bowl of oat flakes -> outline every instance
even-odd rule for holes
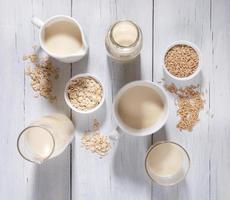
[[[200,72],[201,68],[201,54],[199,49],[196,45],[191,42],[183,40],[179,40],[181,41],[176,41],[167,47],[163,58],[163,67],[164,71],[168,76],[177,81],[185,81],[190,80],[197,76]]]
[[[95,111],[101,107],[105,99],[105,96],[103,87],[101,82],[97,77],[87,73],[83,74],[79,74],[71,78],[67,83],[65,88],[64,97],[67,104],[71,109],[78,113],[87,114],[87,113],[91,113]]]

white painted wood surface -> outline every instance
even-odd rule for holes
[[[1,65],[0,72],[1,83],[0,110],[1,131],[0,148],[0,199],[47,200],[137,200],[228,200],[230,196],[230,128],[229,124],[230,118],[229,106],[230,94],[230,69],[229,65],[230,37],[230,0],[193,0],[189,1],[181,0],[142,0],[47,0],[36,0],[6,1],[0,0],[0,61]],[[192,133],[180,132],[175,128],[177,120],[173,97],[170,95],[171,109],[170,117],[165,128],[154,135],[152,142],[151,137],[136,138],[123,135],[107,157],[100,159],[81,148],[80,143],[81,133],[92,126],[93,119],[97,118],[101,123],[103,133],[108,134],[115,126],[111,114],[111,107],[113,98],[116,93],[125,83],[138,79],[145,79],[159,81],[163,76],[161,67],[164,50],[171,42],[182,39],[188,40],[197,44],[201,50],[203,59],[202,70],[202,90],[205,94],[206,104],[201,114],[200,121]],[[28,78],[24,76],[24,70],[25,64],[22,60],[23,55],[31,51],[31,46],[38,43],[38,30],[30,24],[31,17],[36,16],[45,19],[56,14],[72,15],[81,23],[86,33],[90,48],[89,55],[80,62],[70,65],[55,62],[61,69],[60,78],[55,84],[55,92],[58,96],[58,103],[50,104],[42,98],[34,98],[34,93],[30,87]],[[35,166],[21,159],[16,150],[16,140],[19,133],[29,122],[41,116],[53,112],[62,112],[72,117],[77,127],[75,141],[61,156],[48,162],[41,166]],[[163,139],[175,141],[187,148],[191,158],[191,169],[185,181],[173,187],[162,187],[150,182],[144,171],[144,159],[145,153],[151,143]],[[64,102],[63,95],[63,90],[65,83],[71,76],[88,71],[98,76],[104,83],[106,91],[106,102],[103,109],[89,116],[80,116],[70,112]],[[143,50],[140,57],[132,63],[124,65],[116,63],[107,57],[104,45],[104,37],[109,26],[116,19],[128,18],[137,22],[143,31],[144,41]]]

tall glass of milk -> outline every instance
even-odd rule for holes
[[[147,153],[146,159],[145,161],[145,165],[147,173],[151,179],[161,185],[169,186],[170,185],[174,185],[178,183],[183,180],[188,172],[190,165],[190,159],[188,154],[184,148],[178,144],[177,144],[173,142],[165,141],[161,141],[151,146]]]
[[[18,150],[21,156],[25,159],[32,162],[40,164],[46,160],[57,156],[62,153],[65,149],[71,142],[74,137],[74,126],[72,122],[69,118],[62,114],[54,114],[42,117],[39,119],[33,122],[21,132],[18,138],[17,143]]]

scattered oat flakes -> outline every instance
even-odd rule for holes
[[[90,151],[93,153],[95,153],[101,157],[101,158],[107,155],[109,150],[110,150],[111,146],[109,140],[109,139],[107,136],[101,135],[99,128],[99,124],[97,120],[94,120],[93,128],[93,132],[86,131],[83,135],[81,139],[82,145],[85,149]]]
[[[36,63],[38,60],[38,56],[35,54],[31,54],[27,55],[24,55],[23,58],[24,61],[28,60],[32,63]]]
[[[26,67],[25,70],[25,74],[31,78],[31,86],[36,93],[37,91],[36,98],[39,95],[44,97],[48,99],[52,102],[56,100],[56,96],[52,95],[53,90],[52,81],[53,78],[57,79],[58,77],[58,68],[54,67],[49,57],[39,58],[39,56],[33,53],[34,54],[25,55],[23,58],[24,61],[29,60],[31,63],[31,65]]]
[[[164,60],[167,70],[173,75],[180,78],[187,77],[191,75],[195,72],[198,67],[199,59],[197,52],[190,46],[186,45],[176,45],[169,49],[165,56],[165,60]]]
[[[166,90],[176,95],[176,104],[178,108],[177,113],[180,118],[179,123],[178,121],[177,127],[181,130],[185,130],[192,131],[192,130],[195,125],[199,120],[199,113],[204,106],[205,101],[204,101],[203,97],[199,91],[198,92],[199,85],[195,86],[192,85],[188,87],[184,88],[177,89],[177,87],[173,84],[169,84],[171,85],[165,85]]]
[[[38,46],[35,44],[33,45],[32,46],[33,50],[36,50]]]
[[[98,81],[93,78],[89,76],[85,77],[80,77],[73,80],[71,82],[67,90],[69,99],[73,106],[80,110],[85,111],[92,109],[98,105],[101,101],[102,100],[103,90],[101,85]]]

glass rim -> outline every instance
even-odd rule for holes
[[[31,125],[27,127],[22,130],[19,135],[17,139],[17,149],[19,153],[22,157],[24,159],[28,161],[36,164],[40,164],[49,159],[53,153],[55,148],[55,140],[52,133],[51,132],[51,131],[46,128],[42,126],[36,125]],[[30,129],[31,128],[39,128],[43,129],[51,136],[53,145],[52,149],[50,153],[47,157],[43,159],[41,163],[39,163],[35,161],[31,160],[23,155],[23,154],[20,149],[19,144],[20,139],[23,134],[26,130]]]
[[[115,23],[111,25],[108,35],[109,35],[109,38],[113,44],[121,48],[129,48],[133,47],[138,43],[140,36],[140,29],[138,25],[134,22],[130,20],[124,19],[122,20],[116,21]],[[133,25],[134,25],[135,28],[137,32],[137,37],[136,39],[132,44],[128,45],[122,45],[117,42],[116,41],[114,38],[112,32],[113,34],[113,30],[117,24],[121,23],[122,22],[128,22]]]
[[[184,180],[188,173],[190,168],[191,162],[190,156],[189,155],[185,148],[179,144],[175,142],[164,140],[160,141],[159,141],[151,145],[148,150],[145,157],[145,170],[150,179],[154,182],[162,186],[172,186],[177,184]],[[166,143],[170,143],[175,145],[181,148],[185,153],[188,160],[188,168],[186,170],[185,174],[179,179],[173,183],[167,184],[163,184],[152,178],[148,171],[147,166],[147,159],[151,150],[155,148],[156,147],[161,144],[165,144]]]

